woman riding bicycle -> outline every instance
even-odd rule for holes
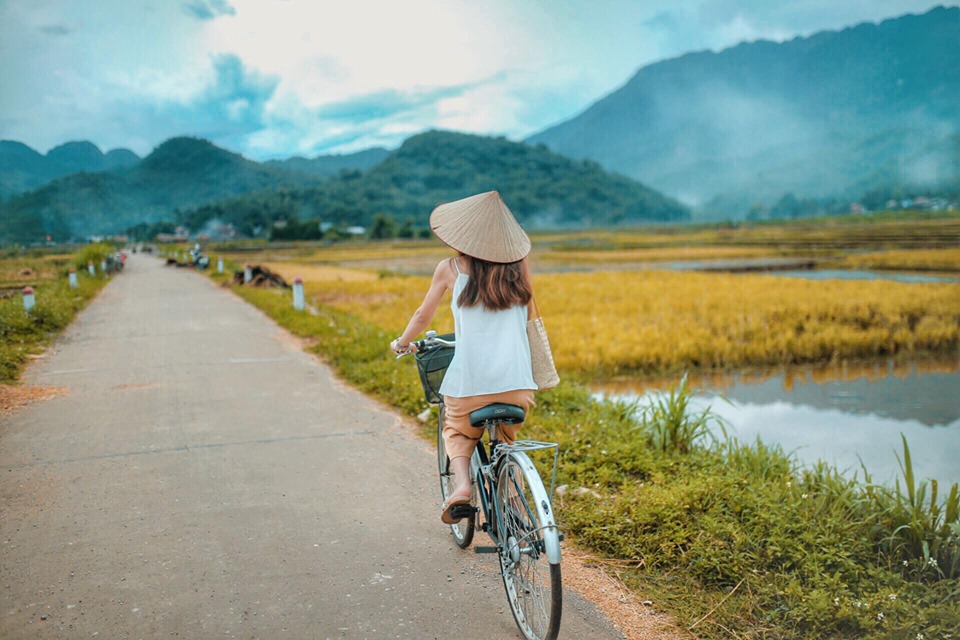
[[[469,469],[471,455],[484,430],[470,425],[469,412],[496,403],[520,406],[526,413],[535,404],[533,392],[537,387],[533,379],[529,344],[526,332],[527,306],[532,296],[532,284],[527,256],[531,246],[529,238],[495,190],[438,206],[431,214],[430,226],[440,240],[458,252],[458,256],[439,262],[422,304],[414,313],[404,332],[389,345],[396,354],[407,353],[413,340],[429,326],[445,292],[451,291],[457,349],[440,388],[445,406],[444,442],[457,485],[442,507],[441,518],[448,525],[460,519],[451,512],[456,506],[470,503],[472,491]],[[513,443],[521,424],[501,425],[499,436],[502,442]]]

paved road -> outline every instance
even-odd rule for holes
[[[133,256],[125,273],[116,278],[24,378],[26,383],[67,387],[68,392],[0,421],[0,638],[379,638],[518,637],[500,585],[495,556],[478,556],[458,550],[438,518],[432,449],[388,410],[342,384],[261,313],[195,273],[166,268],[149,256]],[[562,638],[620,638],[589,604],[567,592]]]

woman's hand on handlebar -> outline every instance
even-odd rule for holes
[[[416,342],[412,342],[407,345],[401,345],[399,342],[399,337],[390,343],[390,349],[399,356],[415,353],[418,351]]]

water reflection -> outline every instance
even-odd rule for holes
[[[705,376],[689,380],[692,387],[705,390],[696,397],[697,408],[709,405],[731,425],[731,435],[748,442],[759,437],[767,442],[780,444],[785,450],[794,452],[799,460],[809,463],[821,458],[851,472],[859,471],[861,460],[877,481],[892,482],[899,469],[894,452],[901,452],[900,433],[908,438],[917,476],[935,478],[942,482],[960,482],[960,360],[953,358],[947,361],[846,367],[793,369],[752,375],[745,374]],[[643,404],[657,391],[676,385],[676,381],[633,381],[610,382],[597,388],[604,394],[637,399]],[[717,393],[731,401],[723,402]]]
[[[772,272],[769,275],[817,280],[835,279],[848,280],[890,280],[903,283],[955,283],[960,282],[960,277],[953,275],[944,275],[924,273],[904,272],[855,270],[823,269],[816,270],[791,270]]]

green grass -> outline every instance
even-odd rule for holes
[[[960,638],[960,581],[957,564],[960,542],[956,485],[940,500],[935,485],[914,479],[907,444],[902,452],[904,488],[877,487],[867,479],[850,479],[825,463],[805,468],[777,447],[725,438],[709,412],[692,415],[686,405],[692,392],[684,386],[641,413],[630,404],[596,401],[586,388],[565,382],[556,389],[538,394],[538,405],[525,429],[525,437],[559,442],[561,455],[557,481],[567,489],[556,497],[561,526],[571,540],[611,561],[627,584],[673,614],[681,625],[702,638],[839,639]],[[347,382],[413,416],[427,408],[412,361],[396,361],[386,347],[392,335],[351,315],[320,306],[316,315],[293,311],[289,292],[237,287],[236,292],[297,335],[314,340],[311,349],[325,359]]]
[[[80,310],[93,298],[106,281],[102,276],[88,277],[86,269],[87,259],[96,259],[97,271],[103,248],[99,245],[86,248],[77,253],[71,262],[78,265],[78,288],[70,289],[67,278],[69,264],[65,262],[59,265],[54,276],[34,284],[36,305],[30,313],[25,310],[20,294],[0,300],[0,383],[11,383],[17,379],[30,356],[41,352],[51,339],[66,327]],[[25,261],[22,257],[8,256],[7,259]],[[28,257],[24,263],[31,263]],[[39,264],[35,270],[41,271]]]

